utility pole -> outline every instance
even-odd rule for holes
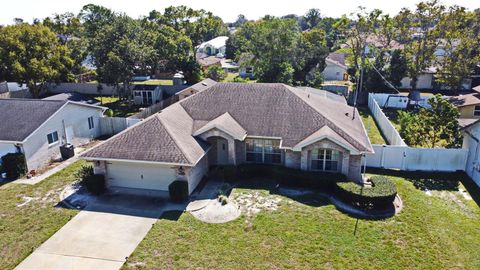
[[[355,119],[355,110],[357,106],[357,103],[358,93],[362,91],[363,81],[364,72],[365,58],[365,53],[366,47],[364,43],[362,50],[361,59],[361,63],[360,78],[361,79],[357,80],[357,87],[355,91],[354,99],[354,103],[353,118],[351,119]]]

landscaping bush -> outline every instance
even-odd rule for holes
[[[27,172],[27,168],[26,161],[25,157],[23,153],[8,153],[2,157],[2,166],[3,170],[8,178],[12,178],[15,179],[20,177],[26,174]]]
[[[94,174],[92,166],[82,166],[80,170],[75,174],[76,178],[80,180],[81,185],[85,187],[90,193],[97,195],[99,195],[105,192],[106,188],[104,175],[96,174]]]
[[[188,182],[186,181],[180,180],[176,180],[169,185],[169,192],[171,200],[177,202],[183,202],[187,200],[189,195],[188,186]]]
[[[370,187],[365,187],[353,182],[341,182],[336,184],[336,193],[341,200],[354,206],[364,209],[384,209],[392,205],[397,193],[396,187],[394,183],[384,176],[375,176],[370,179],[372,186]]]
[[[114,113],[112,109],[107,109],[104,113],[105,116],[109,117],[113,117]]]
[[[258,164],[242,164],[237,167],[237,178],[249,179],[256,177],[263,177],[272,179],[277,181],[281,184],[288,186],[322,189],[326,191],[333,190],[335,182],[346,181],[346,176],[340,173],[326,172],[320,172],[304,171],[297,169],[288,168],[281,166]]]

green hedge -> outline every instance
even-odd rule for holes
[[[105,178],[104,175],[96,174],[94,174],[93,170],[93,166],[82,166],[80,170],[76,173],[76,177],[80,180],[81,185],[85,187],[90,193],[97,195],[103,194],[105,192],[106,188]]]
[[[345,202],[357,207],[365,209],[383,209],[392,205],[397,193],[396,187],[394,183],[384,176],[375,176],[370,179],[372,186],[370,187],[365,187],[353,182],[336,183],[336,195]]]
[[[27,168],[26,161],[25,157],[23,153],[8,153],[2,157],[2,168],[8,178],[12,178],[15,179],[20,177],[26,174],[27,172]]]
[[[169,185],[169,192],[171,200],[177,202],[183,202],[187,200],[189,195],[188,186],[188,181],[176,180]]]
[[[222,166],[218,167],[213,176],[225,179],[226,180],[237,180],[257,178],[267,178],[275,180],[284,185],[289,186],[315,188],[329,190],[334,188],[336,182],[346,181],[346,176],[340,173],[303,171],[276,165],[254,164],[242,164],[237,166]]]

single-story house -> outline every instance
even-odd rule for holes
[[[339,53],[330,53],[325,60],[326,66],[322,73],[325,81],[347,81],[348,79],[348,75],[347,70],[348,68],[345,62],[345,54]]]
[[[181,100],[187,97],[202,91],[216,84],[217,82],[209,78],[207,78],[196,84],[192,85],[187,88],[183,89],[183,90],[176,93],[177,97],[178,95],[178,100]]]
[[[244,163],[264,163],[311,171],[328,171],[344,173],[351,181],[362,181],[361,168],[364,154],[374,152],[368,136],[356,109],[350,106],[343,100],[329,98],[330,95],[312,94],[309,91],[281,84],[255,83],[250,84],[238,83],[217,83],[212,86],[172,105],[160,112],[129,128],[82,154],[81,158],[94,162],[94,171],[98,174],[104,174],[108,188],[116,190],[166,195],[170,184],[177,179],[187,181],[190,193],[196,188],[202,178],[208,171],[210,166],[219,165],[236,165]]]
[[[87,104],[94,105],[99,105],[100,101],[90,96],[86,95],[76,92],[69,92],[65,93],[62,93],[43,98],[43,100],[55,100],[72,101],[74,102]]]
[[[139,105],[143,105],[147,106],[158,103],[159,102],[163,99],[163,95],[161,87],[158,85],[136,84],[138,85],[135,85],[132,91],[133,98],[134,104]]]
[[[449,99],[452,103],[458,107],[460,114],[460,118],[469,118],[476,119],[480,118],[480,87],[475,87],[473,93],[455,96],[450,97]]]
[[[472,119],[473,118],[465,119],[460,118],[459,123],[462,128],[463,140],[462,148],[468,150],[467,162],[466,163],[465,171],[480,187],[480,118]]]
[[[208,41],[207,41],[203,43],[198,46],[197,51],[198,53],[202,53],[207,55],[210,56],[222,55],[222,58],[225,54],[226,46],[226,42],[229,38],[226,36],[220,36]]]
[[[10,153],[14,153],[19,151],[25,154],[27,166],[29,170],[34,170],[48,163],[51,159],[60,156],[60,146],[69,143],[75,146],[86,143],[95,138],[101,135],[99,120],[103,115],[103,113],[106,108],[98,106],[62,100],[7,99],[0,99],[0,156]]]
[[[245,53],[240,56],[239,62],[238,60],[239,70],[239,75],[241,78],[245,78],[254,79],[255,77],[254,68],[252,64],[254,57],[252,54]]]
[[[223,58],[221,58],[214,56],[206,56],[197,54],[197,58],[196,58],[198,63],[202,68],[205,73],[208,69],[209,68],[213,66],[217,66],[221,67]]]

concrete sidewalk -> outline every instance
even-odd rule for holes
[[[120,269],[126,259],[136,248],[160,216],[165,208],[165,203],[156,199],[116,195],[101,196],[97,201],[78,214],[70,221],[14,269],[23,270],[36,270],[40,269],[59,270],[79,269],[86,270],[106,270]]]

